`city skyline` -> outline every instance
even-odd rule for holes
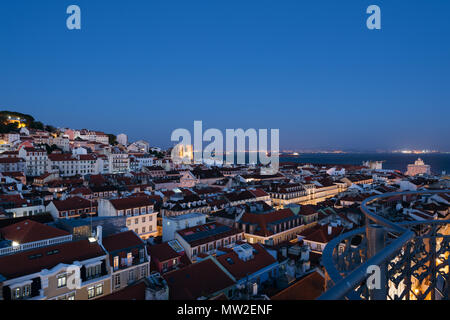
[[[177,128],[191,128],[194,120],[202,120],[207,128],[280,129],[280,150],[318,149],[355,150],[375,150],[424,149],[450,151],[450,130],[448,125],[450,93],[448,83],[450,45],[447,40],[450,34],[450,23],[445,15],[450,4],[413,1],[406,4],[377,1],[382,10],[382,30],[368,30],[365,24],[368,2],[350,1],[338,4],[331,1],[309,4],[286,1],[282,3],[229,1],[225,3],[201,1],[195,3],[173,2],[141,2],[124,10],[120,5],[103,1],[76,1],[82,12],[82,30],[68,31],[65,25],[67,2],[48,1],[44,3],[2,3],[0,12],[2,47],[0,84],[3,89],[0,97],[2,108],[31,114],[41,121],[56,126],[96,128],[114,134],[125,133],[133,140],[144,139],[155,145],[170,147],[170,133]]]

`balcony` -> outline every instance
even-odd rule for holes
[[[334,239],[328,243],[323,252],[322,261],[327,273],[325,293],[318,299],[323,300],[339,300],[343,299],[356,300],[449,300],[449,272],[450,236],[447,231],[450,226],[450,220],[404,221],[395,223],[377,214],[369,205],[380,199],[401,195],[429,195],[450,192],[450,190],[430,190],[393,193],[388,193],[371,197],[362,202],[361,209],[366,218],[367,223],[365,227],[348,232]],[[362,239],[356,247],[352,241],[356,237]]]

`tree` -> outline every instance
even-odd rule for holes
[[[50,146],[47,144],[45,144],[45,149],[46,147],[47,154],[51,154],[53,151],[58,150],[62,152],[62,149],[58,147],[58,146],[54,144],[51,146]]]
[[[29,128],[34,129],[40,130],[44,130],[45,128],[43,123],[39,121],[34,121],[30,123]]]
[[[57,130],[54,126],[50,125],[46,125],[45,128],[46,131],[53,133],[57,131]]]
[[[117,137],[113,134],[107,134],[109,139],[109,144],[112,145],[116,145],[118,144],[117,139]]]

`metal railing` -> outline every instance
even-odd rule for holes
[[[329,242],[322,253],[322,262],[327,274],[326,285],[326,292],[318,299],[325,300],[354,299],[389,300],[435,300],[449,298],[449,272],[450,236],[439,232],[450,226],[450,220],[411,221],[395,223],[375,213],[373,209],[369,208],[370,204],[380,199],[396,196],[417,195],[429,195],[443,193],[450,193],[450,190],[426,190],[422,191],[409,191],[383,194],[370,197],[364,200],[361,205],[361,210],[366,217],[366,226],[343,234]],[[343,242],[345,249],[339,249]],[[355,239],[359,240],[356,246]]]
[[[68,235],[47,239],[25,243],[24,244],[12,245],[8,247],[2,248],[0,250],[0,256],[15,253],[22,251],[35,249],[38,248],[72,241],[72,234]]]

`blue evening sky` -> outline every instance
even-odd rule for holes
[[[146,139],[153,145],[170,146],[171,131],[180,127],[193,130],[193,120],[202,120],[204,128],[280,128],[280,148],[346,148],[361,149],[432,148],[450,151],[450,0],[307,0],[131,0],[127,1],[85,0],[1,0],[0,5],[0,108],[28,113],[44,123],[60,126],[95,129],[117,134],[125,131],[131,140]],[[66,28],[66,8],[73,3],[81,7],[83,29],[71,31]],[[382,29],[370,31],[366,27],[366,8],[372,3],[381,7]]]

